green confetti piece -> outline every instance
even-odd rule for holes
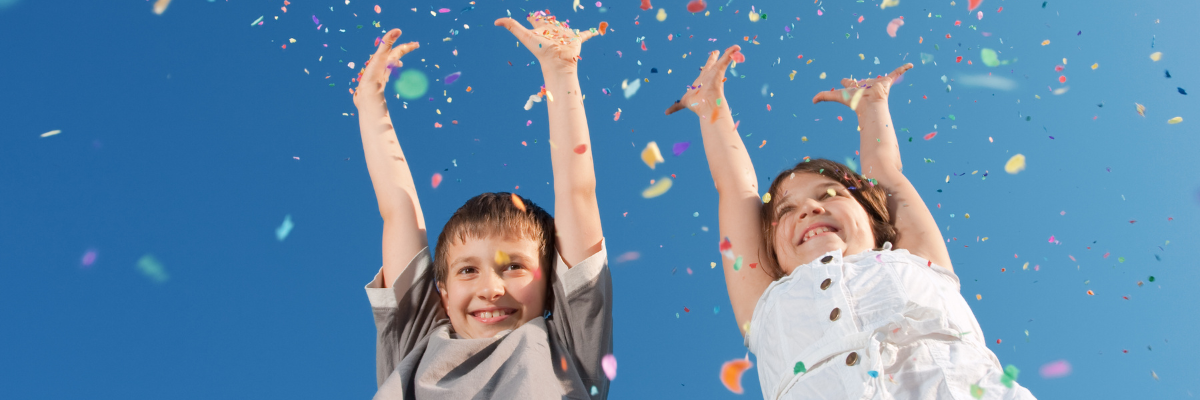
[[[802,362],[797,362],[794,367],[794,374],[796,374],[803,373],[807,371],[804,363]]]
[[[1124,257],[1118,257],[1118,261],[1119,263],[1123,263],[1125,261]]]
[[[743,262],[743,258],[742,256],[738,256],[733,267],[734,271],[739,271],[742,266]]]
[[[998,58],[997,52],[995,50],[988,48],[983,48],[981,51],[981,59],[984,64],[989,67],[996,67],[1000,65],[1000,61]]]
[[[394,84],[394,90],[403,98],[409,100],[414,100],[424,96],[428,89],[429,83],[428,79],[424,73],[418,70],[412,69],[408,69],[401,73],[399,77]]]
[[[949,119],[953,121],[953,120],[957,120],[956,119],[955,115],[951,114],[948,117]]]
[[[157,283],[164,283],[168,278],[164,266],[151,254],[145,254],[138,262],[137,266],[142,273]]]
[[[1148,280],[1151,282],[1154,282],[1156,278],[1153,276],[1149,276]]]
[[[972,397],[976,399],[981,399],[985,392],[985,389],[973,383],[970,388],[970,392]]]
[[[1011,364],[1005,367],[1004,374],[1001,378],[1001,383],[1007,387],[1012,388],[1014,383],[1017,379],[1019,373],[1019,369]]]

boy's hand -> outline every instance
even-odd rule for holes
[[[528,29],[512,18],[505,18],[497,19],[494,24],[508,29],[537,59],[542,65],[543,73],[555,73],[561,71],[574,72],[577,67],[582,43],[599,34],[598,30],[592,29],[581,31],[572,30],[566,23],[558,21],[554,16],[537,11],[526,18],[534,28]]]
[[[691,110],[701,117],[713,115],[723,106],[727,106],[724,97],[723,86],[725,73],[728,67],[735,57],[744,59],[740,52],[740,46],[735,45],[726,49],[724,55],[720,55],[720,51],[715,50],[711,52],[709,57],[699,76],[689,88],[686,94],[678,101],[665,111],[668,115],[686,108]]]
[[[887,75],[858,81],[850,79],[842,79],[841,83],[846,89],[835,89],[818,93],[812,100],[814,104],[824,101],[838,102],[849,106],[857,112],[865,106],[886,105],[891,86],[897,78],[913,67],[912,63],[908,63],[896,69]]]
[[[405,54],[419,48],[419,43],[411,42],[398,45],[393,48],[393,44],[401,34],[401,29],[393,29],[382,37],[376,52],[364,65],[364,71],[360,74],[358,88],[353,95],[356,106],[361,98],[368,97],[382,99],[384,90],[389,79],[392,70],[403,65],[399,59]]]

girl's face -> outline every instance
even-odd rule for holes
[[[515,329],[526,322],[543,315],[547,286],[547,276],[539,255],[539,243],[530,239],[507,239],[499,237],[484,238],[469,238],[463,243],[451,240],[447,251],[448,265],[446,283],[439,288],[442,301],[456,334],[461,338],[489,338],[504,330]]]
[[[860,203],[852,196],[847,188],[833,179],[814,173],[800,172],[783,179],[778,188],[778,200],[772,201],[770,205],[776,207],[775,235],[771,239],[780,267],[787,276],[798,266],[809,263],[821,255],[833,250],[840,250],[843,255],[854,254],[873,248],[874,240],[870,218]]]

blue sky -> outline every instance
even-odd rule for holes
[[[661,114],[694,78],[708,51],[740,43],[747,57],[725,86],[762,184],[804,156],[853,160],[858,140],[853,113],[840,105],[809,103],[814,92],[832,88],[840,77],[882,74],[907,61],[918,64],[892,92],[891,104],[906,169],[946,235],[962,289],[1001,363],[1021,368],[1020,382],[1041,398],[1188,398],[1200,393],[1197,332],[1200,273],[1189,255],[1200,240],[1200,179],[1193,149],[1200,148],[1195,45],[1200,5],[1188,1],[1140,2],[984,1],[981,20],[962,3],[905,1],[881,11],[878,2],[708,2],[709,15],[686,13],[684,1],[654,0],[654,10],[642,11],[635,0],[587,2],[574,14],[565,1],[461,1],[397,2],[335,1],[260,2],[175,0],[161,16],[151,12],[152,2],[46,2],[4,0],[0,2],[0,99],[0,339],[0,398],[365,398],[375,392],[373,326],[363,286],[379,267],[381,222],[366,169],[348,88],[382,30],[397,27],[423,47],[404,58],[405,66],[430,76],[430,92],[405,106],[390,93],[392,116],[409,157],[432,238],[461,202],[483,191],[515,191],[549,208],[553,201],[544,104],[521,108],[542,83],[532,56],[492,20],[548,7],[580,29],[608,21],[611,32],[585,44],[580,69],[596,159],[599,199],[614,279],[615,353],[620,365],[611,398],[737,398],[716,379],[721,363],[747,354],[729,308],[717,251],[716,199],[694,116]],[[688,140],[692,147],[650,171],[638,157],[649,140],[665,148]],[[639,196],[650,180],[676,174],[673,189],[656,199]],[[1043,379],[1038,368],[1065,359],[1075,370],[1065,378]],[[148,253],[158,260],[166,279],[159,281],[137,266]],[[1027,157],[1027,170],[1005,174],[1004,162],[1017,153]],[[755,368],[743,378],[747,399],[760,396]],[[982,66],[981,48],[995,49],[1006,66]],[[990,74],[1009,88],[972,87],[971,79]],[[648,79],[631,98],[621,95],[622,80]],[[274,233],[288,214],[296,225],[284,241]],[[884,27],[902,15],[906,24],[891,39]],[[446,178],[436,190],[427,183],[435,172]],[[439,80],[454,71],[462,77],[449,86]],[[626,252],[639,252],[637,261],[615,262]],[[768,18],[750,22],[751,6]]]

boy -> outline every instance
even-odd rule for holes
[[[559,398],[582,399],[607,397],[608,382],[601,369],[601,357],[611,353],[611,284],[595,192],[595,181],[587,126],[576,72],[580,45],[596,32],[575,32],[541,12],[529,16],[537,35],[510,18],[496,20],[496,26],[505,26],[537,57],[545,76],[554,181],[556,219],[529,201],[508,193],[486,193],[471,199],[449,219],[436,244],[436,260],[431,260],[415,185],[392,126],[383,94],[391,69],[402,65],[398,58],[420,46],[415,41],[392,48],[401,30],[390,30],[362,74],[354,100],[358,109],[365,156],[384,222],[382,268],[367,288],[377,326],[377,399]]]

